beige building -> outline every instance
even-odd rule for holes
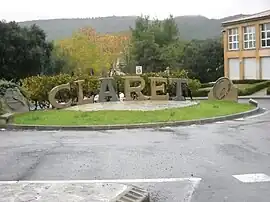
[[[266,11],[245,17],[229,21],[224,22],[222,23],[223,29],[224,51],[224,75],[232,80],[255,79],[261,79],[270,80],[270,10]]]

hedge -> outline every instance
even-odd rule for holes
[[[260,83],[268,80],[233,80],[231,81],[235,84],[253,84]],[[210,82],[208,83],[203,83],[201,84],[201,88],[206,88],[213,87],[215,82]]]
[[[270,95],[270,85],[267,89],[267,95]]]
[[[249,95],[250,95],[259,91],[268,87],[269,85],[270,87],[270,81],[262,81],[264,82],[253,84],[255,85],[251,85],[250,87],[243,89],[241,89],[240,93],[239,91],[240,95],[244,96]]]
[[[202,83],[201,86],[201,88],[206,88],[213,87],[214,83]]]
[[[48,100],[48,94],[52,88],[56,86],[61,84],[70,83],[71,91],[63,90],[57,93],[56,98],[60,101],[66,101],[72,98],[74,104],[77,98],[77,88],[74,81],[81,79],[85,81],[83,84],[83,88],[84,96],[90,97],[90,96],[99,92],[99,88],[100,84],[99,77],[91,76],[87,76],[89,75],[79,77],[75,76],[71,76],[67,74],[61,74],[54,76],[35,76],[31,77],[21,80],[22,86],[26,91],[30,100],[34,103],[36,107],[47,108],[50,104]],[[168,78],[167,74],[161,73],[149,73],[141,75],[144,78],[146,85],[142,93],[149,96],[151,94],[150,89],[150,82],[149,77],[163,77]],[[118,92],[124,92],[124,79],[120,76],[115,76],[114,78],[116,82],[115,85]],[[198,80],[193,80],[189,79],[188,83],[192,91],[196,91],[200,88],[201,84]],[[183,71],[174,73],[169,77],[176,78],[187,78],[187,73]],[[172,96],[176,95],[175,94],[175,85],[166,85],[165,91]],[[137,85],[136,83],[132,85]]]
[[[264,82],[256,83],[255,83],[249,87],[244,89],[238,89],[238,95],[241,96],[245,96],[250,95],[270,86],[270,81],[262,81]],[[196,97],[207,97],[210,90],[211,89],[198,89],[197,91],[193,92],[193,96]],[[240,84],[239,82],[238,84]]]
[[[261,83],[266,81],[268,80],[258,80],[248,79],[246,80],[233,80],[232,82],[235,84],[252,84]]]

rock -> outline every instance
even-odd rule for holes
[[[7,88],[5,94],[0,99],[0,104],[2,107],[2,113],[27,112],[29,111],[30,105],[28,101],[17,86],[13,88]]]

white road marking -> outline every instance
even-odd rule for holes
[[[270,182],[270,177],[267,175],[262,173],[259,173],[255,174],[245,174],[237,175],[233,175],[233,177],[244,183],[248,183],[265,182]]]
[[[0,184],[6,184],[25,183],[30,183],[43,184],[50,183],[57,184],[70,183],[75,184],[80,183],[80,184],[99,183],[155,183],[174,182],[181,182],[188,181],[193,183],[197,183],[201,181],[201,178],[158,178],[154,179],[123,179],[103,180],[46,180],[42,181],[38,180],[26,181],[28,180],[20,181],[0,181]]]
[[[239,119],[233,119],[236,121],[244,121],[246,119],[242,118],[237,118]]]
[[[225,123],[221,121],[217,121],[217,122],[214,123],[220,124]]]
[[[198,187],[201,180],[201,178],[195,178],[193,179],[192,188],[188,191],[186,200],[187,202],[191,202],[192,197],[193,193],[197,187]],[[195,179],[197,180],[194,180]]]

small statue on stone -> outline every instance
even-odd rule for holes
[[[190,97],[190,100],[193,100],[192,93],[191,89],[189,88],[187,83],[183,83],[182,86],[182,94],[185,100],[186,100],[186,97]]]
[[[90,68],[90,74],[89,72],[90,76],[94,76],[94,72],[93,68]]]

